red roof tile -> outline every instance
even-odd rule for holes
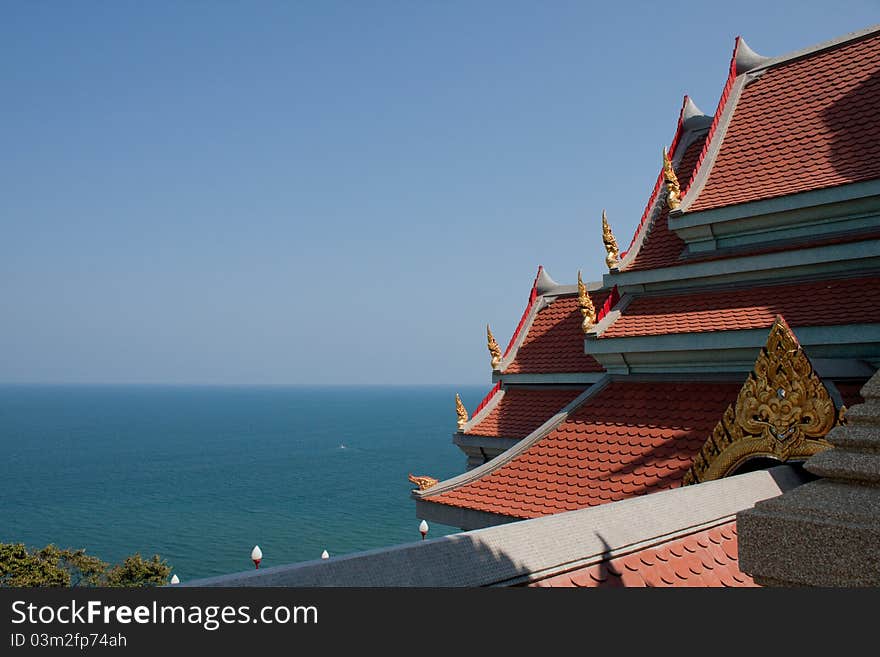
[[[581,373],[600,372],[605,371],[594,358],[585,354],[583,348],[584,337],[581,326],[582,318],[578,307],[576,295],[559,296],[550,305],[538,312],[514,359],[502,373],[507,374],[534,373]],[[600,308],[609,292],[589,292],[594,307]]]
[[[736,399],[740,385],[727,383],[633,382],[616,381],[577,409],[560,425],[527,449],[478,479],[461,485],[454,489],[423,497],[427,501],[522,518],[528,518],[577,509],[679,486],[682,478],[727,405]]]
[[[636,298],[626,307],[621,315],[602,335],[602,339],[639,336],[763,328],[770,327],[777,315],[782,315],[790,326],[821,326],[843,324],[880,322],[880,276],[807,282],[794,284],[753,287],[735,290],[660,296],[647,296]]]
[[[684,241],[673,231],[668,228],[668,208],[661,198],[664,207],[654,223],[650,228],[633,261],[626,267],[626,271],[655,268],[675,264],[685,247]],[[704,143],[705,137],[696,140],[688,146],[679,163],[675,172],[683,189],[689,182]]]
[[[730,522],[619,557],[606,559],[601,562],[535,582],[530,586],[541,587],[757,587],[752,578],[740,571],[738,564],[738,551],[735,520]]]
[[[465,435],[472,435],[511,438],[524,438],[581,394],[585,388],[571,389],[549,389],[513,388],[505,391],[500,401],[481,422],[467,431]]]
[[[738,99],[732,118],[724,133],[720,148],[713,162],[705,161],[702,166],[711,166],[706,184],[687,210],[692,212],[873,179],[880,176],[880,32],[771,67],[761,77],[745,86]]]

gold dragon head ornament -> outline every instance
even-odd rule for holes
[[[606,264],[610,270],[618,266],[619,260],[619,248],[607,219],[606,212],[603,208],[602,217],[602,237],[606,252]]]
[[[491,360],[491,367],[493,371],[497,371],[499,368],[502,356],[500,348],[496,341],[489,325],[487,324],[486,331],[487,329],[487,345]]]
[[[596,319],[596,311],[585,285],[582,280],[581,272],[579,270],[577,275],[578,295],[578,305],[583,318],[582,325],[582,330],[585,334],[595,325]]]

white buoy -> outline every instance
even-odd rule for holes
[[[171,584],[178,584],[181,582],[176,574],[173,574],[170,581]]]
[[[263,556],[262,552],[259,546],[255,545],[251,553],[251,558],[254,563],[256,568],[258,569]]]
[[[329,555],[330,556],[327,550],[325,549],[322,553],[321,555],[321,559],[329,559]]]

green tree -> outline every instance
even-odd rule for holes
[[[167,583],[172,568],[157,555],[153,555],[152,559],[146,561],[137,553],[126,558],[123,563],[115,566],[105,573],[106,586],[119,587],[138,587],[162,585]]]
[[[61,549],[51,544],[39,550],[30,551],[21,543],[10,544],[0,543],[0,587],[70,587],[89,586],[130,587],[159,586],[166,584],[172,568],[156,554],[149,560],[144,559],[137,553],[126,558],[123,562],[112,567],[98,558],[87,554],[84,550]]]

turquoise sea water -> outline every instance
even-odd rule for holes
[[[0,542],[22,542],[38,548],[48,543],[79,548],[113,563],[136,551],[146,556],[158,553],[169,562],[182,580],[250,569],[250,548],[259,543],[267,566],[318,558],[324,549],[337,555],[420,539],[407,474],[427,474],[442,479],[464,471],[465,457],[450,441],[455,427],[454,394],[459,389],[468,408],[473,409],[489,386],[343,387],[253,386],[4,386],[0,388]],[[453,532],[454,528],[432,525],[430,537]]]

